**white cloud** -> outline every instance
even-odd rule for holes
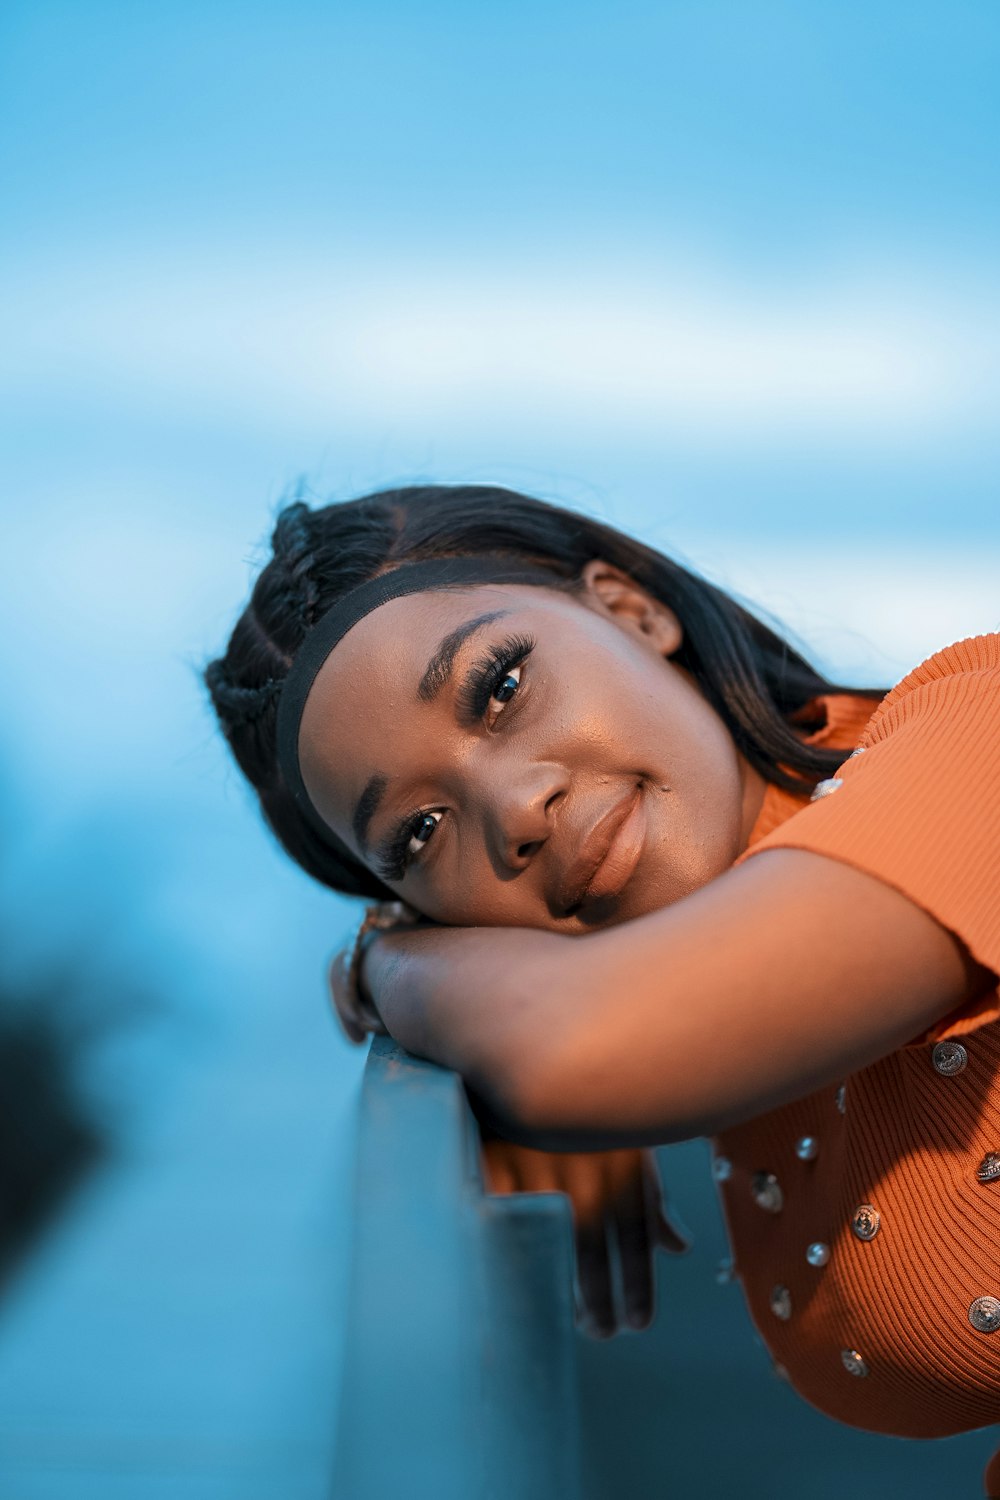
[[[1000,556],[995,544],[971,554],[969,549],[939,541],[931,545],[865,543],[859,539],[852,544],[792,545],[770,537],[757,548],[743,540],[722,566],[709,572],[713,580],[793,631],[814,662],[839,679],[858,684],[891,685],[932,653],[964,637],[1000,630],[1000,609],[996,587]],[[697,567],[698,547],[693,544],[689,552]],[[718,542],[704,553],[719,556]]]
[[[942,273],[904,280],[892,270],[777,289],[705,273],[690,263],[662,267],[655,275],[608,263],[568,276],[552,263],[479,268],[414,265],[403,272],[361,262],[303,265],[281,254],[266,265],[232,258],[171,264],[89,262],[68,273],[64,265],[10,268],[5,276],[13,307],[5,354],[14,390],[99,390],[103,399],[198,404],[276,426],[348,420],[367,430],[424,431],[428,423],[484,432],[515,421],[524,430],[599,430],[654,439],[669,434],[718,448],[735,441],[840,440],[928,443],[959,430],[990,430],[1000,391],[1000,289],[993,282],[960,296],[943,290],[955,281]]]

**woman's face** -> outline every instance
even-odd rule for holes
[[[401,898],[432,919],[454,925],[513,925],[579,932],[625,920],[668,904],[725,870],[745,846],[763,796],[764,782],[736,751],[732,737],[689,673],[669,660],[683,639],[676,617],[617,570],[598,562],[588,565],[579,593],[501,584],[411,595],[380,606],[360,621],[332,651],[310,692],[300,730],[300,763],[312,802],[343,842]]]

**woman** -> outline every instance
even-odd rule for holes
[[[994,773],[1000,712],[1000,636],[985,636],[938,653],[885,696],[826,683],[787,643],[725,595],[662,556],[593,521],[495,488],[436,487],[393,491],[313,512],[294,504],[277,521],[273,556],[208,683],[227,738],[281,843],[312,875],[338,890],[404,906],[425,924],[369,937],[335,979],[339,1010],[351,1036],[384,1026],[407,1048],[460,1071],[501,1143],[491,1149],[501,1185],[565,1186],[575,1200],[581,1282],[597,1330],[614,1327],[603,1219],[619,1221],[628,1319],[640,1327],[650,1314],[651,1181],[647,1145],[709,1134],[736,1262],[756,1326],[798,1390],[821,1409],[856,1426],[908,1436],[938,1436],[1000,1421],[1000,886],[1000,786]]]

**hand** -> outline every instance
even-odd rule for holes
[[[573,1212],[576,1254],[577,1325],[598,1339],[609,1337],[624,1328],[643,1329],[651,1324],[655,1310],[654,1254],[657,1246],[677,1255],[690,1247],[685,1235],[668,1219],[655,1156],[651,1150],[629,1149],[576,1153],[551,1153],[522,1146],[496,1136],[482,1140],[482,1157],[488,1188],[495,1193],[562,1191],[570,1198]],[[621,1316],[616,1306],[613,1285],[614,1245],[617,1249],[621,1275]]]
[[[368,1033],[389,1034],[363,982],[363,960],[368,948],[381,932],[396,931],[417,926],[421,921],[420,916],[403,902],[377,902],[369,906],[352,946],[341,950],[332,958],[328,971],[328,985],[335,1014],[349,1040],[361,1044]]]
[[[589,1152],[547,1152],[485,1134],[482,1143],[483,1168],[489,1189],[495,1193],[561,1191],[569,1197],[573,1214],[576,1252],[576,1289],[578,1326],[595,1337],[609,1337],[624,1327],[643,1329],[651,1323],[655,1308],[654,1255],[658,1247],[676,1255],[689,1249],[685,1234],[668,1219],[654,1152],[632,1148]],[[386,1034],[386,1028],[370,995],[358,978],[357,948],[336,954],[329,969],[329,982],[334,1011],[351,1042],[362,1043],[368,1033]],[[616,1258],[620,1269],[621,1314],[616,1307],[613,1264]],[[367,941],[378,941],[374,930]]]

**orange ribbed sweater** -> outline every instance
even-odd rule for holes
[[[995,1331],[987,1298],[1000,1299],[1000,1181],[976,1176],[989,1153],[1000,1153],[1000,991],[993,989],[904,1048],[847,1079],[843,1091],[827,1089],[724,1133],[716,1142],[716,1168],[736,1266],[755,1325],[799,1394],[826,1413],[859,1428],[912,1437],[935,1437],[1000,1422],[1000,1300]],[[809,741],[862,752],[851,755],[812,804],[770,786],[743,860],[777,847],[807,849],[848,863],[899,889],[960,938],[980,964],[1000,975],[1000,634],[961,642],[935,655],[907,676],[872,712],[871,700],[837,696],[821,699],[828,721]],[[947,1038],[952,1070],[942,1072],[934,1046]],[[1000,1494],[1000,1464],[990,1465],[989,1494]]]

